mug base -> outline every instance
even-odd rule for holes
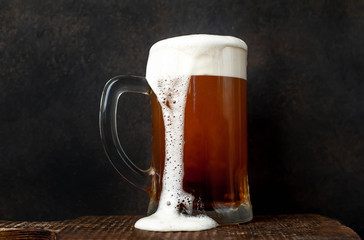
[[[192,215],[197,215],[204,214],[210,217],[216,221],[220,225],[227,225],[243,223],[249,222],[253,219],[252,206],[249,200],[248,202],[243,203],[237,207],[227,207],[224,205],[216,205],[213,210],[208,211],[204,210],[203,211],[199,210],[193,210]],[[151,200],[149,204],[148,211],[147,215],[150,215],[157,211],[158,205],[155,201]]]

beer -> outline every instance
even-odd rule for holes
[[[150,171],[153,180],[149,192],[151,199],[148,211],[149,216],[138,220],[135,224],[136,228],[155,231],[189,231],[210,229],[220,224],[242,223],[252,219],[252,214],[247,184],[246,167],[247,163],[246,98],[246,70],[247,45],[241,40],[230,36],[198,35],[189,35],[162,40],[151,47],[147,65],[146,78],[152,90],[152,165]]]
[[[184,166],[183,189],[194,196],[193,207],[194,212],[203,211],[207,212],[222,208],[233,208],[249,202],[249,197],[247,179],[247,128],[246,105],[246,80],[234,77],[216,76],[203,75],[199,76],[194,75],[190,78],[185,109],[183,162]],[[165,158],[165,130],[161,107],[155,95],[152,94],[152,167],[163,175],[153,177],[153,182],[157,190],[151,196],[158,202],[162,186]],[[180,212],[184,212],[184,207],[181,203]]]

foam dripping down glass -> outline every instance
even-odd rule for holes
[[[117,76],[108,81],[102,95],[100,107],[100,131],[106,153],[116,170],[132,184],[147,191],[150,196],[148,216],[137,221],[134,226],[139,229],[154,231],[193,231],[209,229],[221,225],[247,222],[252,219],[252,209],[250,201],[247,173],[247,137],[246,84],[247,46],[243,41],[235,37],[199,34],[176,37],[160,41],[151,47],[147,65],[146,78],[131,76]],[[152,162],[149,170],[141,170],[128,158],[119,142],[116,123],[117,106],[120,95],[127,92],[135,92],[150,95],[152,106]]]

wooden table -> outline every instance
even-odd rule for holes
[[[23,239],[66,239],[70,240],[79,239],[101,239],[105,240],[130,239],[196,239],[200,240],[207,239],[306,239],[361,239],[354,231],[335,220],[315,214],[303,214],[299,215],[283,215],[261,216],[255,216],[253,221],[243,224],[227,226],[223,226],[210,230],[194,232],[151,232],[138,230],[133,227],[135,221],[142,216],[88,216],[82,217],[72,220],[44,222],[30,222],[0,221],[0,240]]]

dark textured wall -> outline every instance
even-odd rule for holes
[[[0,219],[21,220],[45,220],[68,219],[83,215],[145,214],[148,200],[147,194],[135,188],[117,175],[104,154],[98,131],[98,110],[101,91],[108,78],[120,74],[144,75],[149,48],[155,41],[172,36],[194,33],[210,33],[236,36],[245,40],[249,46],[248,73],[249,167],[251,194],[255,214],[284,213],[317,213],[335,218],[360,232],[364,231],[364,92],[363,73],[364,1],[244,1],[230,0],[170,1],[128,0],[106,1],[31,1],[3,0],[0,4]],[[119,127],[127,153],[136,161],[147,166],[150,159],[150,104],[147,96],[130,95],[123,98],[120,104]]]

